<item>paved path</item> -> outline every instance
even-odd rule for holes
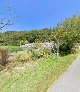
[[[77,60],[73,62],[73,63],[63,75],[50,87],[47,92],[80,92],[80,56],[77,57],[79,58],[75,59]]]

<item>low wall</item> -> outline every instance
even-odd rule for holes
[[[40,47],[49,49],[52,48],[53,48],[53,43],[51,41],[50,43],[48,42],[44,43],[33,43],[22,45],[22,47],[31,48],[36,48],[38,44],[39,46],[40,44]]]

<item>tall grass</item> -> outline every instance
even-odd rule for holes
[[[7,60],[9,56],[8,50],[6,49],[2,49],[4,48],[0,49],[0,65],[5,66],[7,64],[8,60]]]

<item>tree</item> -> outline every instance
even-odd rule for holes
[[[52,39],[54,42],[54,46],[56,46],[57,51],[57,55],[58,53],[62,54],[66,54],[71,53],[73,48],[75,47],[76,43],[78,43],[80,40],[80,16],[73,16],[72,18],[68,18],[66,19],[62,22],[57,25],[54,30]]]
[[[7,17],[0,18],[0,30],[1,30],[7,26],[13,25],[13,21],[14,21],[16,17],[17,16],[13,15],[12,11],[12,7],[10,3],[9,5],[9,1],[7,5],[7,10],[9,11],[10,15],[11,16]],[[7,1],[6,0],[6,2],[7,2]]]

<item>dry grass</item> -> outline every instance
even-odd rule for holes
[[[7,49],[0,49],[0,64],[3,66],[5,66],[8,62],[7,58],[8,59],[9,58],[9,54]]]

